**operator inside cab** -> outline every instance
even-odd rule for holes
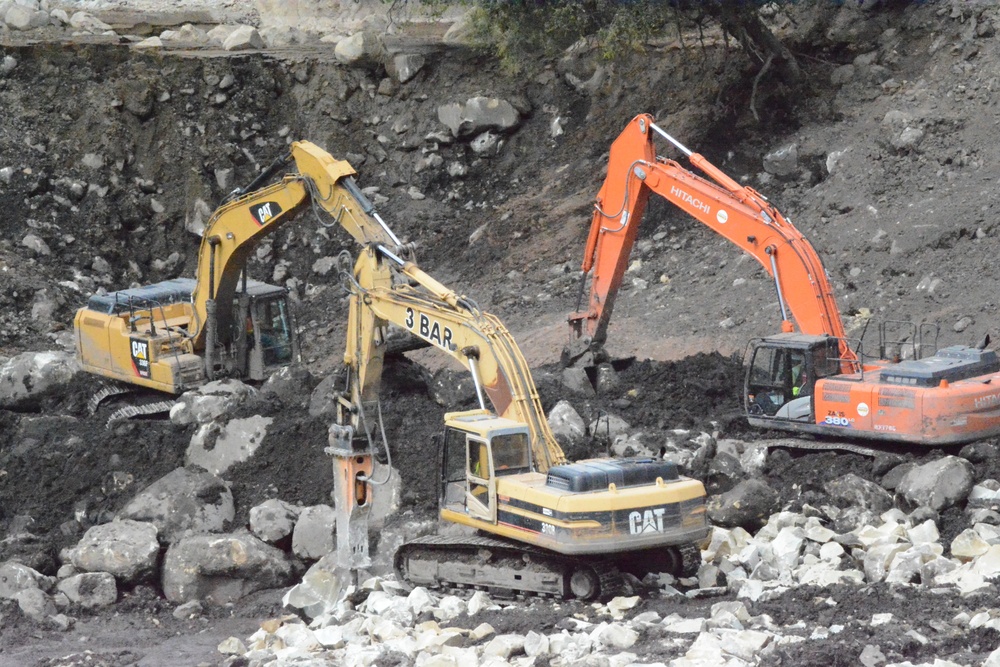
[[[759,355],[754,360],[754,376],[756,381],[751,382],[753,408],[755,412],[778,418],[802,420],[811,418],[811,399],[813,384],[810,380],[805,350],[772,349],[766,351],[771,354]]]

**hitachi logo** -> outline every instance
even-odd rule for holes
[[[681,201],[701,210],[706,213],[710,213],[711,207],[707,204],[695,198],[685,191],[675,186],[671,186],[671,195],[675,197]]]
[[[977,410],[990,408],[1000,404],[1000,395],[996,394],[993,394],[982,397],[974,398],[974,408]]]

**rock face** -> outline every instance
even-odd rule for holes
[[[178,468],[151,485],[125,506],[119,514],[120,518],[148,522],[155,525],[162,540],[169,544],[187,533],[221,532],[227,529],[235,516],[235,509],[231,491],[222,479],[206,471],[190,468]]]
[[[292,566],[286,554],[247,533],[220,535],[196,535],[184,538],[169,547],[164,559],[162,575],[163,593],[169,601],[181,603],[200,599],[212,605],[223,605],[237,600],[257,590],[288,585],[292,572]]]

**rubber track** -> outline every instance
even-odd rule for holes
[[[110,428],[114,422],[138,416],[168,412],[175,405],[176,401],[170,400],[150,403],[142,405],[131,405],[120,408],[110,415],[106,423],[106,428]]]
[[[482,536],[451,536],[431,535],[409,541],[397,550],[394,561],[394,568],[400,581],[407,581],[401,569],[407,548],[426,546],[443,552],[451,551],[456,554],[488,549],[495,551],[505,551],[509,554],[528,554],[536,562],[547,562],[553,564],[553,570],[568,567],[589,567],[598,577],[601,589],[596,599],[608,599],[624,591],[625,581],[613,561],[593,558],[584,558],[560,554],[521,543]],[[489,591],[494,596],[518,598],[531,597],[554,597],[550,594],[503,588],[489,582],[484,582],[472,588]],[[451,584],[440,582],[435,585],[419,584],[435,589],[459,592],[467,591],[470,587],[463,584]]]

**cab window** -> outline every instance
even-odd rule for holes
[[[291,360],[291,334],[284,300],[262,301],[259,313],[258,324],[260,331],[260,338],[264,356],[264,363],[268,365],[274,363],[285,362]]]
[[[467,442],[468,450],[468,474],[476,478],[487,479],[490,477],[490,472],[487,447],[485,442],[469,438]]]
[[[492,438],[492,447],[496,473],[501,475],[526,472],[530,470],[530,450],[528,437],[527,433],[511,433],[509,434],[497,435]]]

